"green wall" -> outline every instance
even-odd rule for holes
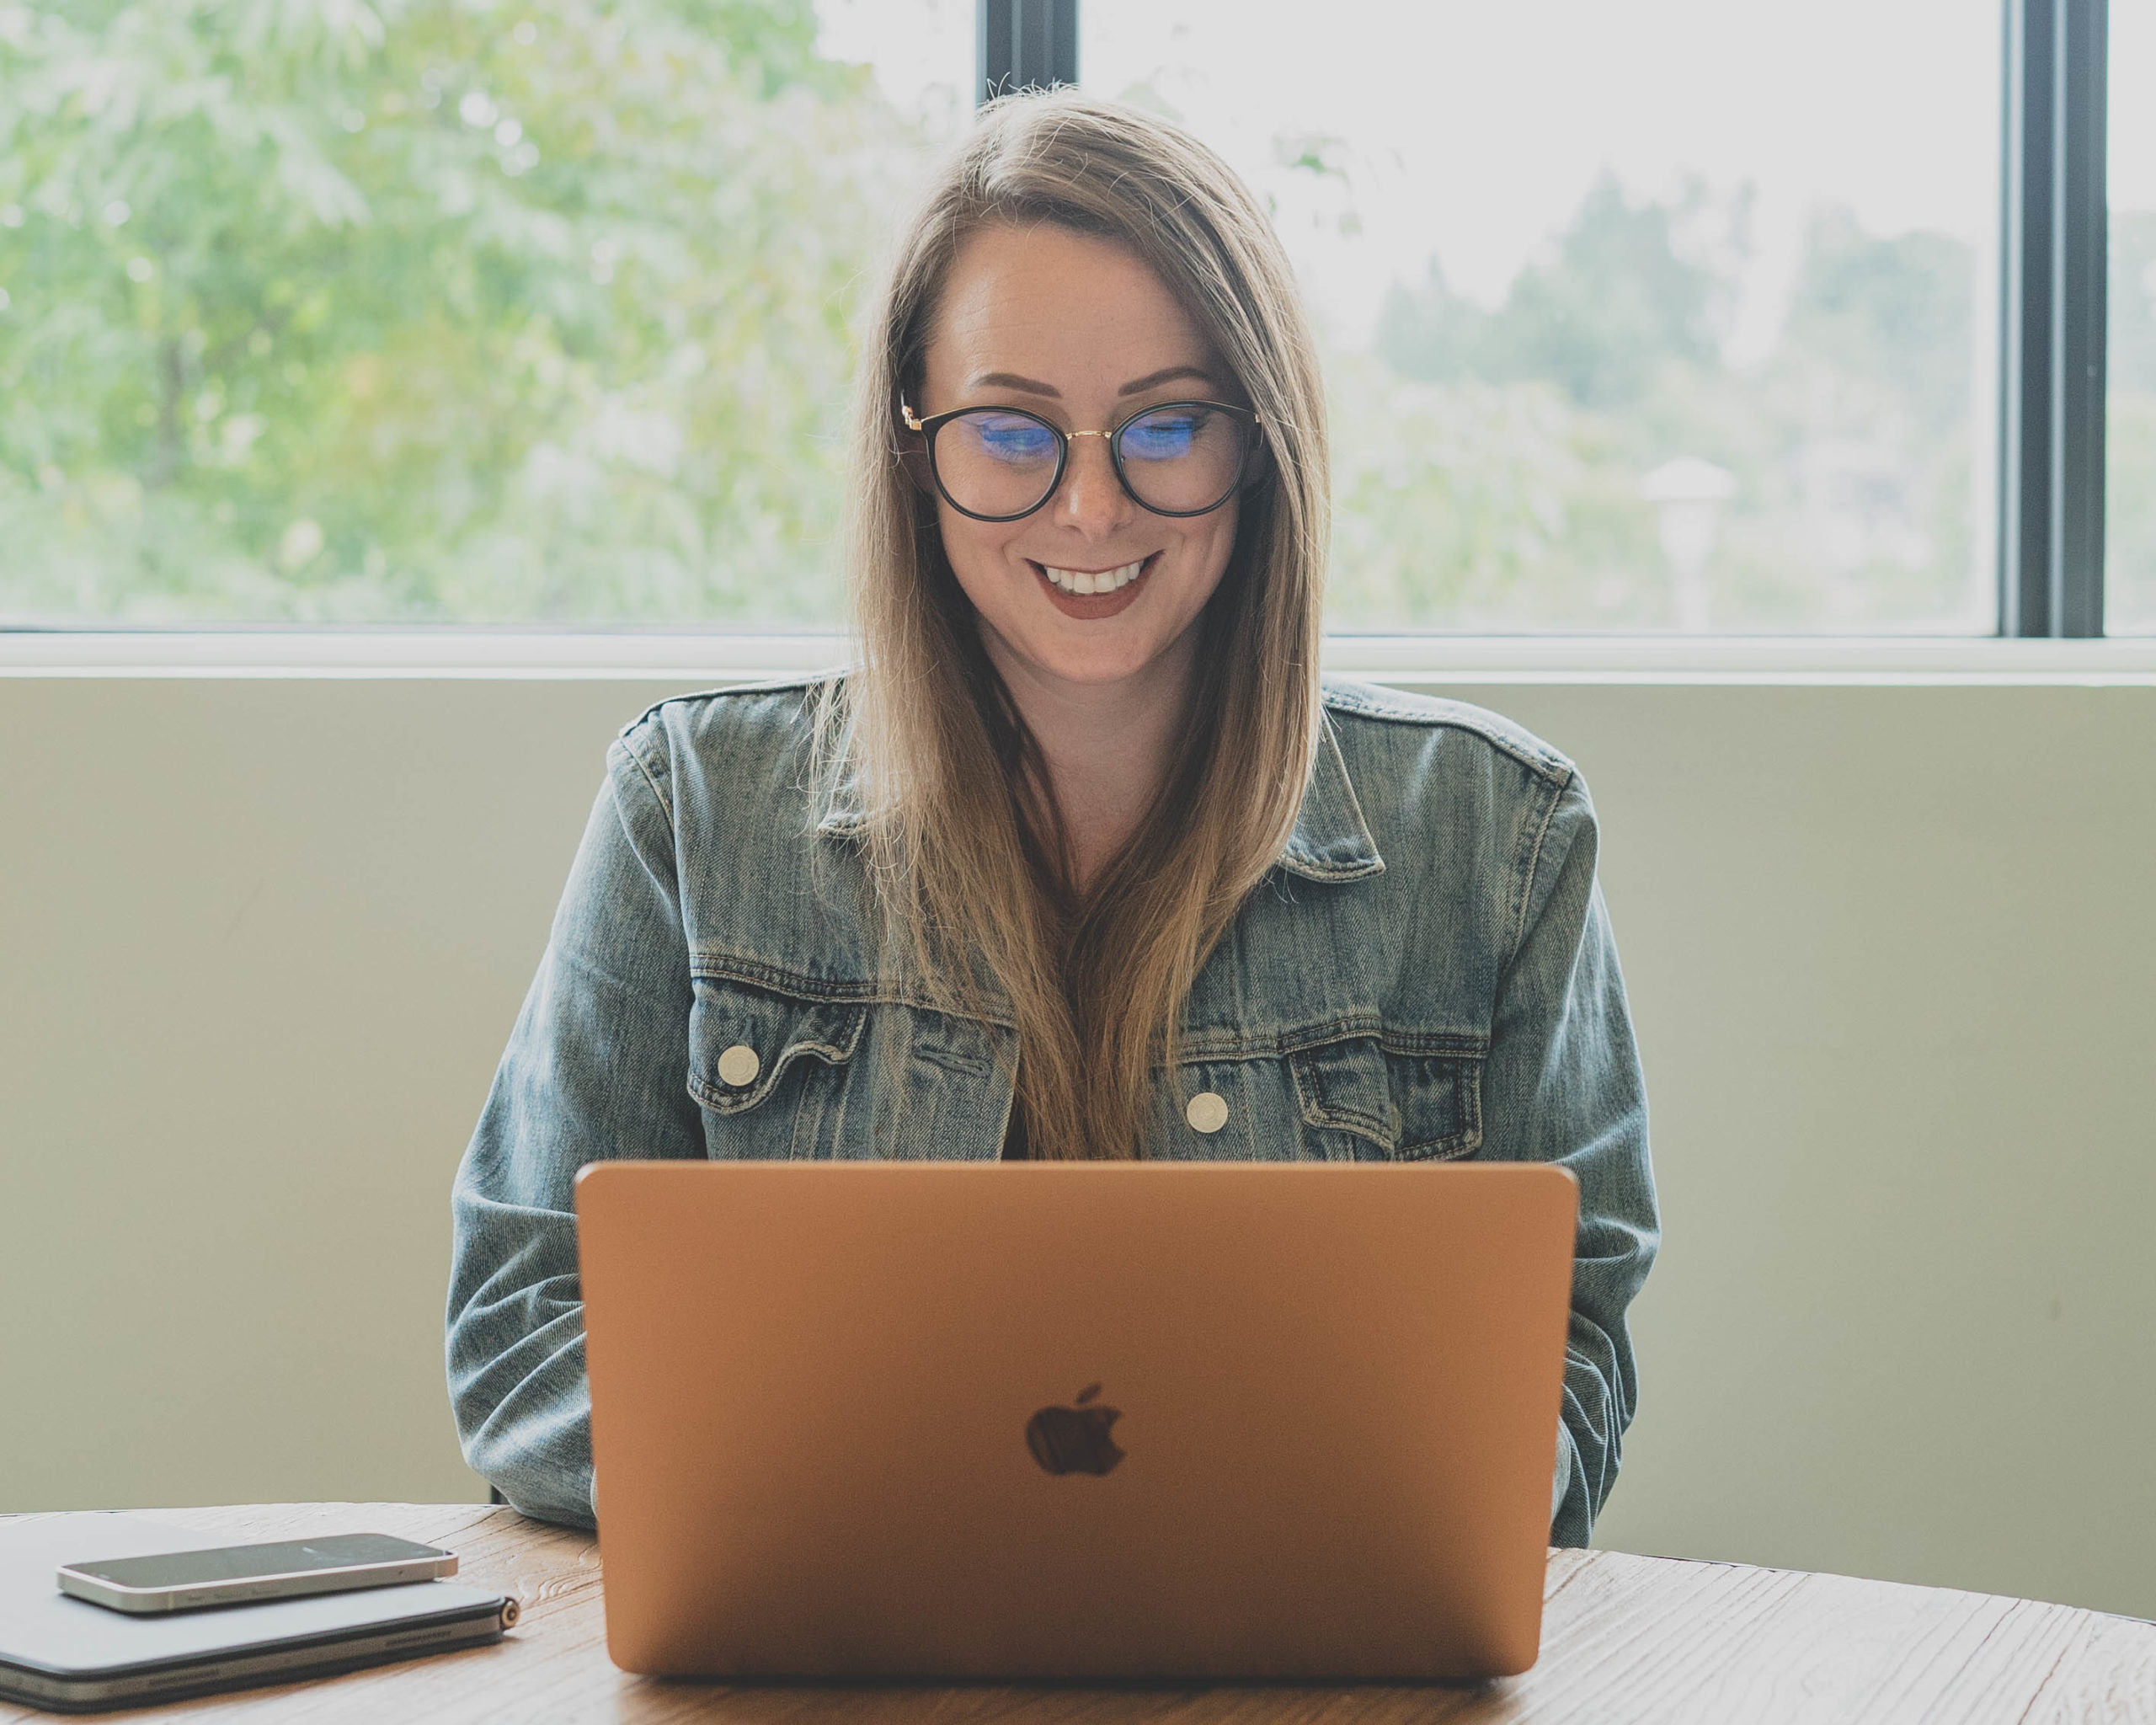
[[[2156,688],[1550,685],[1450,690],[1506,710],[1581,761],[1604,818],[1604,870],[1647,1066],[1668,1246],[1636,1313],[1644,1404],[1600,1537],[1610,1546],[1958,1585],[2156,1616],[2156,1472],[2147,1463],[2156,1406],[2156,1130],[2146,1097],[2156,1018]],[[670,686],[647,681],[0,677],[0,1509],[308,1498],[462,1498],[483,1490],[458,1461],[440,1379],[447,1184],[536,956],[612,730]]]

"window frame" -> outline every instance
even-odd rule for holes
[[[0,681],[44,678],[220,678],[266,681],[351,680],[600,681],[696,686],[792,678],[837,666],[853,655],[846,634],[736,630],[548,630],[484,625],[359,626],[305,631],[268,624],[252,628],[0,631]],[[1338,633],[1325,638],[1321,663],[1326,672],[1412,685],[1637,685],[2156,686],[2156,635],[2096,638],[2004,638],[1990,636],[1491,636]]]
[[[2103,638],[2108,241],[2107,167],[2108,0],[2004,0],[1999,502],[1999,634],[2002,638]]]

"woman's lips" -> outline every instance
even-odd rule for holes
[[[1027,559],[1040,590],[1059,612],[1077,620],[1098,620],[1115,616],[1134,602],[1150,575],[1161,553],[1155,553],[1144,559],[1136,576],[1111,592],[1076,595],[1059,587],[1048,577],[1045,566],[1035,560]]]

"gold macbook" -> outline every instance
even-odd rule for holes
[[[1567,1172],[1545,1165],[711,1163],[616,1162],[585,1167],[576,1184],[609,1648],[618,1665],[642,1674],[830,1678],[1465,1680],[1523,1671],[1536,1658],[1572,1274],[1577,1189]]]

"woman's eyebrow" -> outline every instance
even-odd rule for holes
[[[1131,396],[1178,377],[1193,377],[1209,383],[1216,382],[1212,374],[1201,366],[1182,365],[1166,368],[1125,384],[1118,392],[1118,397]]]
[[[1010,372],[998,371],[978,374],[968,381],[967,388],[1003,387],[1059,399],[1060,390],[1050,384]],[[1214,376],[1203,367],[1189,365],[1171,366],[1123,385],[1118,391],[1118,397],[1129,397],[1177,378],[1189,377],[1215,384]]]
[[[969,380],[967,387],[969,390],[990,387],[1009,388],[1060,399],[1060,391],[1052,385],[1007,372],[996,371],[976,375]]]

